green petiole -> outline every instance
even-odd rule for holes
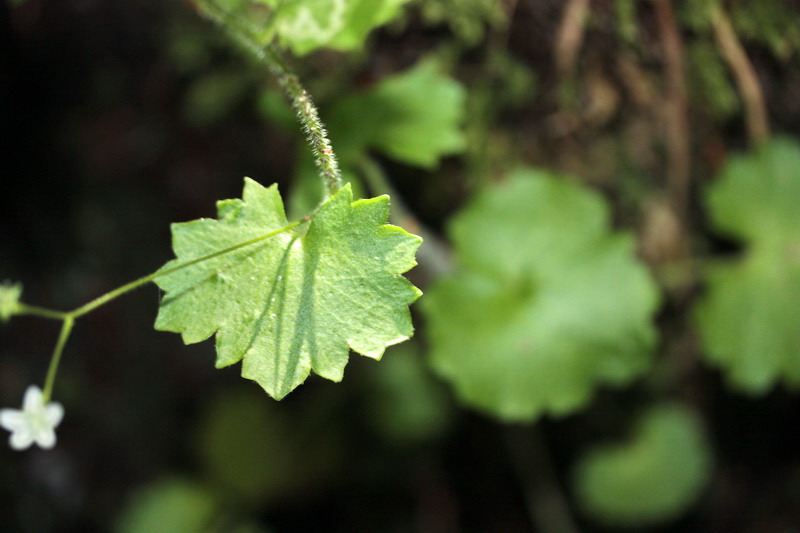
[[[76,319],[119,297],[159,278],[192,266],[260,242],[292,229],[306,222],[310,217],[292,223],[268,233],[251,239],[219,251],[186,262],[167,269],[161,269],[114,289],[75,309],[65,312],[19,303],[15,315],[28,315],[59,320],[63,322],[56,345],[54,349],[48,369],[43,390],[43,400],[45,404],[50,398],[58,368],[64,348],[69,338]]]

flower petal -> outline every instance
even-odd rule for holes
[[[21,410],[7,408],[0,410],[0,426],[12,432],[18,431],[25,423],[25,417]]]
[[[23,402],[23,411],[37,411],[42,409],[42,392],[36,385],[30,385],[26,390]]]
[[[34,440],[33,436],[26,424],[10,435],[9,443],[12,449],[17,450],[24,450],[31,446]]]
[[[49,449],[53,448],[56,443],[56,436],[54,431],[50,426],[45,428],[40,428],[33,437],[35,441],[41,448],[45,449]]]
[[[45,407],[45,418],[52,428],[57,427],[63,418],[64,412],[63,406],[57,402],[49,402]]]

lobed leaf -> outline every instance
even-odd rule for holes
[[[466,141],[461,125],[464,118],[465,88],[455,80],[442,74],[434,61],[426,59],[407,71],[385,78],[368,90],[342,99],[331,110],[327,117],[332,138],[344,165],[355,164],[367,149],[375,149],[392,158],[405,163],[426,168],[434,168],[441,157],[459,152],[464,149]]]
[[[401,6],[409,0],[287,0],[280,2],[273,0],[267,3],[275,4],[273,23],[276,33],[281,43],[297,54],[302,55],[321,48],[331,48],[344,51],[361,47],[369,32],[398,16]]]
[[[349,184],[319,208],[303,232],[287,231],[257,243],[156,278],[156,282],[166,293],[159,308],[156,329],[180,333],[185,343],[196,343],[216,334],[217,368],[242,361],[242,375],[259,383],[266,392],[278,400],[302,383],[312,370],[320,376],[336,381],[341,380],[350,349],[379,360],[386,346],[408,339],[413,333],[408,307],[422,293],[400,274],[415,266],[414,254],[422,239],[386,223],[390,201],[387,196],[353,202]],[[247,178],[242,199],[218,202],[218,220],[202,219],[172,226],[174,250],[178,258],[163,266],[164,271],[265,234],[287,225],[282,201],[275,185],[266,188]]]
[[[748,155],[733,158],[723,170],[720,177],[706,192],[712,221],[721,231],[746,243],[746,248],[742,258],[712,267],[707,275],[707,290],[697,305],[695,315],[707,359],[724,370],[733,386],[750,393],[764,393],[780,379],[792,386],[800,386],[800,329],[796,321],[800,313],[800,210],[796,207],[800,194],[800,147],[794,142],[779,139],[770,142]]]
[[[462,401],[507,420],[532,420],[546,412],[563,415],[585,405],[598,383],[625,384],[647,368],[655,334],[650,320],[658,302],[657,292],[644,267],[635,260],[633,240],[627,235],[609,232],[606,208],[601,198],[569,182],[542,171],[520,170],[499,186],[484,191],[449,225],[460,266],[454,275],[432,286],[422,307],[430,322],[431,364],[440,375],[453,384]]]

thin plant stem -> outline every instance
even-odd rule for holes
[[[58,320],[64,320],[69,316],[69,312],[58,311],[22,303],[20,303],[14,313],[16,315],[26,315]]]
[[[77,318],[115,299],[124,294],[150,282],[159,277],[170,274],[193,265],[206,261],[267,239],[300,225],[304,221],[298,221],[268,233],[219,251],[206,255],[175,266],[171,268],[159,270],[131,282],[109,292],[68,313],[70,317]]]
[[[328,196],[335,194],[342,186],[341,172],[327,132],[321,120],[317,109],[309,93],[303,86],[298,77],[289,67],[283,59],[279,50],[274,44],[260,44],[250,31],[237,22],[233,17],[213,3],[205,0],[195,2],[204,13],[221,26],[231,37],[237,43],[257,60],[265,65],[276,78],[288,97],[306,135],[306,139],[315,157],[315,162],[325,185]]]
[[[55,378],[64,348],[72,330],[74,319],[71,315],[64,318],[64,319],[58,339],[52,355],[45,381],[43,393],[43,402],[47,403],[51,396]]]
[[[20,303],[15,314],[24,314],[62,320],[62,327],[52,355],[45,381],[43,395],[44,402],[48,401],[52,393],[53,386],[64,348],[69,337],[76,319],[109,302],[141,286],[153,281],[159,277],[171,274],[186,268],[212,259],[262,241],[292,229],[307,221],[309,217],[305,219],[291,223],[266,234],[250,239],[227,248],[177,265],[173,267],[156,271],[108,292],[93,300],[71,311],[65,312],[52,310]]]

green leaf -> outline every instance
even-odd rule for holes
[[[167,478],[154,483],[141,490],[127,505],[118,522],[116,530],[119,533],[150,533],[156,531],[168,531],[172,533],[204,533],[210,530],[211,522],[218,509],[213,497],[205,488],[192,482],[180,479]]]
[[[373,148],[398,161],[427,168],[434,168],[441,157],[459,152],[464,149],[466,140],[461,127],[464,117],[465,90],[461,84],[449,77],[442,74],[434,60],[420,61],[416,66],[403,73],[385,78],[369,90],[341,99],[326,117],[332,140],[343,165],[355,164],[367,149]]]
[[[680,405],[662,405],[650,409],[641,419],[629,443],[600,446],[590,451],[578,462],[575,472],[575,484],[578,499],[585,511],[600,521],[617,526],[641,526],[658,524],[680,516],[696,500],[708,483],[710,476],[712,454],[700,422],[692,411]]]
[[[242,375],[259,383],[273,398],[280,399],[304,381],[312,370],[324,378],[340,381],[348,358],[348,349],[379,360],[386,346],[407,340],[413,333],[408,307],[422,293],[400,275],[415,265],[414,254],[422,239],[386,223],[390,201],[387,196],[353,202],[348,184],[319,208],[305,227],[305,232],[285,231],[270,238],[156,278],[156,282],[166,293],[159,308],[156,329],[181,333],[185,344],[199,342],[216,333],[217,368],[243,361]],[[283,203],[275,185],[266,188],[246,178],[242,200],[222,200],[217,206],[219,220],[203,219],[172,225],[173,248],[178,258],[164,265],[163,271],[236,245],[286,226]]]
[[[279,3],[274,15],[273,25],[282,45],[289,47],[297,54],[304,54],[325,47],[341,50],[352,50],[361,47],[370,31],[398,16],[400,9],[408,0],[286,0]]]
[[[502,28],[508,24],[509,15],[505,6],[495,0],[427,0],[419,3],[422,17],[428,25],[447,25],[452,33],[461,41],[467,45],[473,46],[479,43],[488,29]]]
[[[706,292],[698,304],[695,313],[707,359],[725,370],[732,385],[752,393],[764,393],[781,378],[791,386],[800,386],[800,330],[797,319],[800,314],[800,210],[797,203],[800,198],[800,147],[793,141],[778,139],[765,145],[748,155],[733,158],[723,170],[720,178],[706,191],[712,222],[720,230],[747,243],[742,258],[709,268]]]
[[[658,303],[657,292],[644,267],[635,260],[633,239],[629,235],[609,232],[606,205],[598,195],[543,171],[519,170],[504,184],[484,191],[451,222],[450,230],[460,264],[456,274],[434,285],[422,305],[428,319],[434,369],[453,384],[462,400],[506,420],[531,420],[546,412],[562,415],[586,405],[595,387],[601,383],[625,384],[648,368],[655,335],[650,319]]]

